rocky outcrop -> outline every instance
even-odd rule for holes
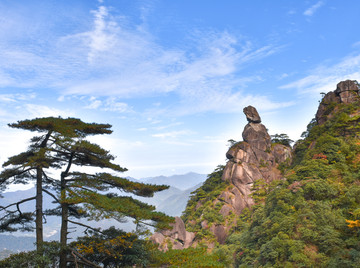
[[[291,148],[280,144],[273,144],[265,126],[261,123],[261,119],[256,109],[252,106],[248,106],[243,110],[248,121],[242,134],[243,141],[235,144],[230,148],[226,154],[228,161],[224,169],[221,180],[229,182],[229,186],[213,201],[213,206],[221,207],[218,213],[222,215],[225,220],[221,224],[217,223],[210,223],[201,217],[198,223],[200,228],[210,231],[213,235],[218,243],[223,244],[225,241],[230,230],[236,223],[236,217],[229,217],[232,215],[240,215],[245,208],[249,208],[254,205],[254,201],[251,195],[253,188],[254,182],[258,180],[264,180],[267,184],[274,180],[282,179],[281,173],[277,168],[280,163],[291,160]],[[176,218],[176,220],[172,230],[162,231],[153,235],[151,240],[159,244],[161,249],[167,250],[169,241],[173,246],[171,247],[180,249],[195,245],[199,242],[195,240],[196,234],[185,230],[184,223],[180,218]],[[193,208],[198,209],[205,204],[200,201]]]
[[[166,251],[168,250],[170,243],[173,249],[182,249],[187,248],[191,246],[193,242],[195,237],[195,233],[189,232],[186,231],[184,223],[180,217],[175,217],[175,223],[171,224],[172,228],[171,230],[162,230],[153,234],[150,238],[150,240],[159,245],[159,249]]]
[[[346,80],[341,82],[337,84],[336,90],[328,93],[324,96],[320,104],[316,114],[316,122],[320,125],[326,122],[330,113],[335,106],[335,104],[345,103],[346,104],[353,103],[360,100],[359,91],[359,86],[356,81]]]
[[[256,117],[257,120],[253,120],[254,114],[258,114],[254,107],[250,106],[243,109],[249,123],[245,127],[242,135],[244,141],[238,143],[232,146],[228,151],[226,156],[229,160],[225,168],[222,179],[228,181],[234,186],[231,192],[240,194],[234,194],[232,201],[231,199],[232,211],[236,214],[240,214],[244,208],[253,206],[254,202],[251,197],[252,189],[254,182],[261,179],[268,183],[274,180],[278,180],[282,178],[281,172],[277,169],[278,164],[291,159],[291,148],[280,144],[272,145],[270,136],[267,131],[266,127],[262,124],[259,116]]]

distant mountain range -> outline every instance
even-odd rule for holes
[[[157,210],[165,213],[171,216],[180,216],[186,206],[190,193],[200,187],[207,177],[207,175],[190,172],[184,175],[180,175],[151,177],[138,180],[145,183],[170,185],[169,189],[156,193],[153,198],[135,197],[138,199],[149,204],[156,206]],[[0,234],[0,250],[5,249],[13,251],[21,251],[34,249],[34,237],[26,237],[19,233],[11,235]],[[3,198],[0,198],[0,205],[3,206],[35,195],[35,187],[27,190],[3,193]],[[47,217],[47,221],[44,225],[44,235],[46,240],[58,240],[60,225],[60,221],[58,217]],[[129,231],[133,230],[134,226],[131,221],[124,223],[120,223],[115,220],[105,220],[97,222],[90,222],[93,227],[100,227],[105,229],[111,226],[115,226],[124,230]],[[34,211],[35,207],[35,202],[32,201],[21,204],[22,211]],[[55,204],[52,204],[52,198],[44,193],[44,209],[54,208]],[[75,238],[83,235],[81,228],[77,228],[76,232],[70,234],[69,237]],[[89,224],[85,219],[84,223]],[[127,178],[131,180],[136,180],[132,178]]]
[[[175,187],[181,190],[186,190],[195,186],[205,181],[207,176],[207,175],[191,172],[186,174],[180,175],[174,175],[167,177],[168,176],[147,177],[149,178],[140,179],[140,181],[148,183],[163,185],[169,185],[173,187]]]

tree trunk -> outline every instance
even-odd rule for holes
[[[36,171],[37,172],[36,176],[36,218],[35,222],[36,226],[36,246],[38,253],[42,252],[43,240],[43,197],[42,188],[43,171],[41,166],[37,166]],[[40,148],[45,148],[49,139],[51,135],[52,131],[48,131],[48,132],[45,137],[40,146]]]
[[[67,244],[68,221],[68,204],[65,203],[66,197],[66,185],[65,176],[63,173],[61,176],[61,209],[62,213],[61,218],[60,242],[61,247],[60,254],[60,268],[66,268],[67,266],[67,260],[66,262],[67,256],[67,252],[66,248]]]
[[[40,252],[43,242],[43,205],[42,184],[42,171],[41,167],[38,167],[37,170],[36,194],[36,222],[35,220],[36,226],[36,241],[37,251]]]

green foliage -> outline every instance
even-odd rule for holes
[[[57,267],[59,262],[59,258],[60,244],[57,242],[53,241],[51,242],[44,242],[41,246],[41,251],[19,252],[21,253],[13,254],[7,258],[0,261],[0,268],[17,268],[21,267],[26,268],[33,268],[42,267],[46,268]]]
[[[218,213],[221,208],[224,204],[221,200],[217,200],[217,202],[214,202],[225,188],[228,186],[228,182],[221,180],[224,168],[224,166],[219,166],[216,170],[208,176],[208,178],[201,187],[194,191],[191,196],[182,217],[189,231],[196,231],[198,237],[213,237],[213,235],[205,230],[201,226],[201,222],[205,220],[207,221],[209,225],[223,223],[225,219],[223,217],[220,213]]]
[[[222,262],[224,256],[220,252],[212,253],[208,253],[206,248],[197,247],[199,248],[189,248],[181,250],[170,249],[166,252],[156,251],[154,252],[151,267],[187,267],[191,268],[196,267],[228,267],[226,264]]]
[[[304,139],[295,144],[295,158],[292,166],[283,170],[288,180],[279,182],[276,186],[271,186],[267,189],[261,185],[261,181],[254,185],[254,191],[253,196],[257,202],[265,201],[263,205],[254,206],[251,214],[245,215],[240,218],[232,236],[236,235],[237,239],[236,243],[228,241],[226,246],[232,246],[235,253],[235,266],[240,267],[357,267],[360,262],[360,228],[357,224],[360,220],[360,183],[359,179],[360,155],[360,141],[358,137],[359,125],[359,112],[358,104],[341,105],[336,106],[332,105],[327,110],[328,120],[322,125],[317,125],[314,120],[309,124],[307,132],[303,134]]]
[[[85,225],[71,220],[73,217],[99,220],[105,218],[113,218],[120,219],[126,216],[133,218],[136,223],[149,224],[159,228],[166,228],[173,218],[155,211],[155,207],[146,204],[126,195],[117,195],[114,191],[130,193],[134,195],[148,197],[153,196],[154,192],[161,191],[169,187],[164,185],[153,185],[134,182],[107,172],[101,172],[93,174],[88,170],[83,172],[73,172],[74,167],[92,167],[100,169],[106,169],[111,172],[122,172],[128,170],[112,162],[116,158],[98,145],[85,140],[89,135],[106,134],[112,133],[108,124],[85,123],[79,119],[71,118],[64,119],[60,118],[48,117],[22,121],[8,126],[43,133],[41,136],[33,137],[28,151],[12,157],[4,164],[5,169],[0,175],[0,186],[3,190],[11,183],[27,183],[31,180],[36,180],[37,189],[36,204],[36,216],[37,244],[42,243],[42,223],[43,217],[41,200],[44,191],[53,197],[55,202],[59,204],[58,208],[45,212],[49,215],[61,215],[61,222],[60,239],[62,246],[60,253],[60,267],[66,267],[67,258],[65,250],[68,231],[68,222],[75,224]],[[16,210],[0,207],[0,211],[6,214],[0,218],[0,226],[4,230],[11,230],[10,224],[22,225],[22,229],[27,228],[26,223],[30,220],[19,208],[19,204],[34,198],[19,201],[10,205],[17,208]],[[60,178],[52,178],[49,171],[59,170]],[[48,191],[49,187],[56,191],[55,195]]]
[[[149,241],[141,239],[134,233],[127,233],[111,226],[110,228],[102,231],[101,233],[90,231],[88,236],[78,238],[77,241],[73,242],[70,246],[76,249],[83,257],[92,262],[99,265],[103,265],[105,267],[119,267],[139,265],[139,266],[146,267],[149,263],[151,256],[151,252],[153,249],[153,244]]]
[[[286,134],[274,134],[276,135],[271,135],[271,142],[274,143],[283,144],[281,145],[289,146],[289,148],[294,141],[290,139],[288,135]]]

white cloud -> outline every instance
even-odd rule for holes
[[[316,3],[306,10],[305,10],[303,14],[306,16],[313,16],[316,11],[325,4],[324,3],[323,1],[319,1]]]
[[[91,99],[90,101],[92,102],[88,105],[83,108],[90,109],[98,109],[101,105],[102,107],[102,101],[95,99]]]
[[[180,131],[174,131],[161,133],[153,134],[152,137],[164,139],[167,138],[178,138],[180,136],[188,135],[193,134],[193,132],[186,130],[182,130]]]
[[[48,107],[48,106],[32,104],[26,104],[24,105],[26,116],[27,118],[31,118],[48,117],[52,116],[55,117],[61,116],[62,117],[69,117],[73,116],[73,113],[69,111],[60,110],[55,108]]]
[[[264,108],[273,108],[279,105],[264,97],[260,98],[242,93],[246,83],[259,79],[258,77],[242,77],[239,71],[248,64],[276,53],[281,48],[270,45],[257,47],[249,41],[226,32],[195,32],[192,43],[186,48],[179,47],[167,48],[156,42],[156,38],[143,27],[129,23],[124,17],[113,17],[109,8],[101,6],[93,12],[93,23],[87,31],[46,40],[46,50],[36,46],[9,46],[5,45],[0,47],[0,87],[2,76],[7,86],[33,88],[44,86],[50,90],[61,90],[59,101],[65,100],[66,95],[97,96],[87,107],[91,109],[104,109],[121,113],[132,112],[132,107],[116,98],[104,100],[99,98],[110,96],[120,98],[129,97],[133,98],[150,96],[172,92],[179,102],[174,104],[178,113],[185,113],[211,111],[232,112],[237,102],[255,98],[262,103]],[[185,105],[189,100],[192,106]]]
[[[133,112],[132,108],[126,103],[117,101],[117,97],[109,97],[102,101],[94,97],[91,97],[89,101],[91,102],[83,108],[90,109],[99,109],[103,111],[109,111],[121,113],[129,113]]]
[[[148,129],[144,127],[143,128],[139,128],[136,130],[141,131],[147,131]]]
[[[349,79],[352,80],[356,80],[360,81],[360,54],[356,55],[351,55],[342,59],[337,63],[330,66],[326,65],[322,65],[310,71],[309,75],[305,77],[290,83],[282,86],[281,88],[286,89],[290,89],[294,88],[298,90],[299,93],[306,93],[313,92],[318,93],[323,92],[327,92],[335,89],[336,84],[341,81]]]
[[[114,36],[112,36],[111,31],[112,31],[111,27],[117,25],[113,23],[107,23],[105,19],[108,15],[108,9],[104,6],[100,6],[98,10],[94,11],[93,12],[95,18],[94,23],[94,28],[92,32],[89,32],[88,36],[90,40],[89,45],[90,50],[88,56],[88,60],[91,64],[97,53],[101,53],[102,52],[107,51],[113,47],[114,43]]]
[[[34,93],[25,94],[27,93],[23,94],[0,94],[0,102],[9,103],[15,103],[19,101],[34,99],[36,96],[36,94]]]

